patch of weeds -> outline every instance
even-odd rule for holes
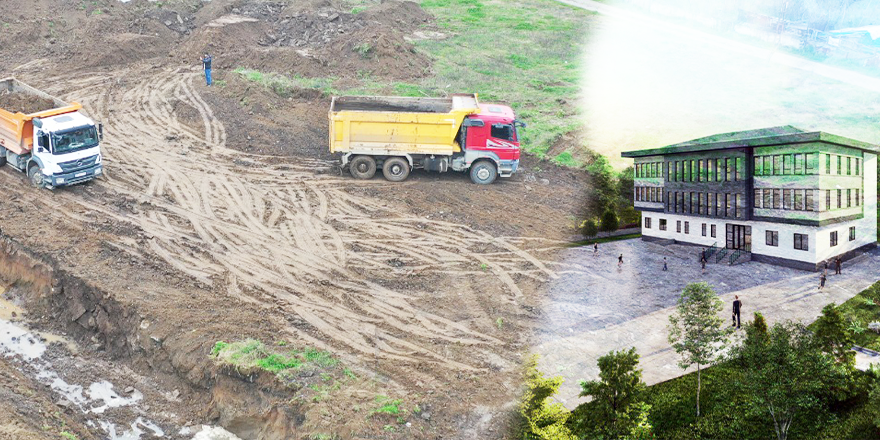
[[[339,361],[333,357],[329,352],[319,350],[309,347],[304,350],[303,355],[304,358],[307,362],[315,364],[321,367],[332,367],[338,365]]]
[[[343,369],[343,374],[347,377],[351,379],[357,379],[357,376],[347,367]]]
[[[563,166],[576,168],[582,166],[582,163],[575,159],[569,151],[566,151],[559,154],[552,159],[553,162]]]
[[[396,431],[396,427],[392,425],[388,424],[383,426],[383,430],[387,432],[394,432]]]
[[[94,15],[99,15],[103,14],[103,11],[100,9],[94,9],[91,14]]]
[[[225,80],[216,80],[212,82],[214,85],[219,87],[223,87],[227,86],[227,81]]]
[[[74,434],[67,431],[63,431],[58,434],[63,438],[69,440],[79,440],[77,436]]]
[[[296,89],[310,89],[317,90],[326,95],[338,93],[333,87],[336,78],[307,78],[299,76],[287,76],[275,73],[266,73],[251,69],[238,68],[233,71],[242,76],[245,80],[259,84],[271,90],[278,95],[282,97],[289,97]]]
[[[289,369],[297,369],[303,365],[303,361],[295,356],[286,356],[279,354],[272,354],[267,357],[256,361],[256,365],[268,371],[276,373]]]
[[[406,413],[401,407],[403,403],[403,399],[392,399],[387,396],[381,395],[376,395],[375,402],[379,406],[370,411],[369,416],[372,416],[376,414],[387,414],[396,416]]]
[[[278,340],[280,341],[276,341],[275,345],[281,347],[286,346],[287,344],[287,342],[282,340]]]
[[[229,346],[229,344],[223,341],[217,341],[211,352],[211,355],[215,356]]]
[[[339,365],[339,360],[334,358],[329,352],[319,350],[312,347],[307,347],[301,350],[296,349],[283,351],[275,347],[267,346],[260,341],[252,339],[229,343],[222,341],[218,341],[211,350],[210,356],[214,358],[219,362],[231,365],[241,369],[257,368],[274,373],[283,378],[288,378],[292,376],[292,372],[308,367],[315,368],[331,368]],[[322,373],[322,378],[326,375],[325,381],[333,379],[329,373]]]
[[[359,54],[364,58],[368,58],[372,53],[373,49],[372,45],[366,42],[362,42],[364,43],[359,44],[352,49]]]
[[[309,387],[316,393],[312,398],[312,401],[317,403],[326,400],[329,396],[331,392],[337,390],[341,388],[340,382],[335,382],[332,384],[316,384]]]
[[[309,440],[334,440],[339,438],[332,434],[322,433],[314,433],[309,436]]]
[[[369,9],[365,6],[356,6],[351,9],[351,14],[355,14],[355,15],[360,13],[367,9]]]
[[[496,324],[499,330],[501,330],[503,326],[503,319],[499,317],[496,321]]]
[[[486,263],[482,263],[480,264],[480,268],[483,272],[484,271],[488,270],[488,265]]]

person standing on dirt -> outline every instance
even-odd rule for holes
[[[842,274],[841,269],[842,262],[841,257],[838,256],[835,260],[836,271],[835,274]]]
[[[594,243],[594,255],[595,257],[598,253],[598,243],[596,243],[598,242]]]
[[[623,255],[622,252],[619,256],[618,261],[618,268],[621,268],[623,264]]]
[[[663,263],[663,271],[668,271],[667,260],[666,256],[665,258],[664,256]]]
[[[824,288],[826,281],[827,277],[826,275],[827,271],[823,271],[820,275],[820,284],[818,288],[818,290],[822,290]]]
[[[701,270],[704,275],[706,271],[706,266],[707,260],[704,253],[701,258],[700,262],[701,266]]]
[[[205,74],[206,82],[207,85],[210,86],[212,85],[212,63],[213,57],[206,52],[203,57],[199,60],[202,62]]]

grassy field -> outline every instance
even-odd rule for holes
[[[849,327],[853,333],[854,338],[857,345],[875,350],[880,351],[880,333],[875,332],[868,329],[868,325],[872,322],[880,322],[880,280],[878,282],[858,294],[839,306],[844,317],[849,323]]]

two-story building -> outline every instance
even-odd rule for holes
[[[635,158],[635,207],[642,212],[642,233],[644,239],[670,240],[749,253],[753,260],[813,270],[823,261],[839,256],[846,259],[877,244],[877,164],[878,146],[822,132],[806,132],[791,126],[785,126],[715,135],[660,148],[623,152],[622,157]]]

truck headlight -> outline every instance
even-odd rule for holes
[[[65,183],[65,179],[63,178],[57,178],[56,180],[56,184],[61,184]]]
[[[99,175],[102,174],[102,168],[97,168],[99,169],[96,169],[94,173],[95,175]]]

